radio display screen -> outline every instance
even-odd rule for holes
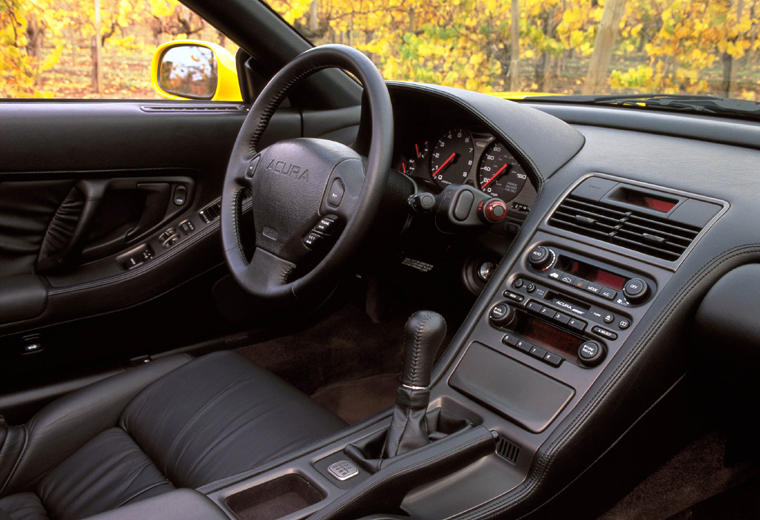
[[[626,278],[585,263],[584,263],[566,257],[562,259],[562,270],[568,274],[582,278],[590,282],[594,282],[618,291],[622,290],[627,280]]]
[[[573,361],[577,361],[577,353],[578,349],[584,340],[563,331],[543,321],[525,316],[528,319],[522,320],[521,319],[516,331],[522,338],[531,343],[546,349],[554,351]]]

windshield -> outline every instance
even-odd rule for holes
[[[500,0],[418,0],[269,0],[269,5],[314,44],[341,43],[352,46],[369,55],[386,79],[426,82],[515,97],[538,94],[698,94],[758,101],[760,80],[760,0]]]

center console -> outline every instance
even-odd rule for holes
[[[452,352],[446,354],[431,387],[426,420],[430,427],[431,443],[384,461],[372,458],[388,449],[383,447],[391,419],[390,411],[345,431],[343,436],[228,481],[203,492],[232,518],[285,519],[316,518],[359,518],[369,511],[406,514],[421,518],[446,518],[489,502],[514,490],[527,478],[537,454],[563,420],[578,412],[580,403],[617,357],[690,251],[728,206],[720,201],[596,174],[580,178],[551,208],[522,249],[507,255],[478,307],[482,311]]]

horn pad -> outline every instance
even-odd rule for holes
[[[306,138],[299,138],[279,142],[265,149],[262,153],[251,183],[254,201],[253,212],[257,246],[281,258],[295,262],[309,252],[302,240],[322,216],[320,210],[331,174],[337,165],[348,159],[361,159],[359,155],[347,146],[331,141]]]

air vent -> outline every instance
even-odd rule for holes
[[[569,195],[555,211],[548,223],[552,226],[621,246],[636,251],[659,258],[671,261],[677,260],[689,246],[702,229],[630,210],[626,211],[604,202],[589,203]]]
[[[209,223],[215,220],[220,216],[221,208],[221,199],[218,200],[205,207],[199,211],[199,216],[205,223]]]
[[[496,453],[500,456],[508,461],[513,464],[517,464],[517,460],[520,452],[520,447],[507,439],[501,436],[499,436],[496,446]]]

